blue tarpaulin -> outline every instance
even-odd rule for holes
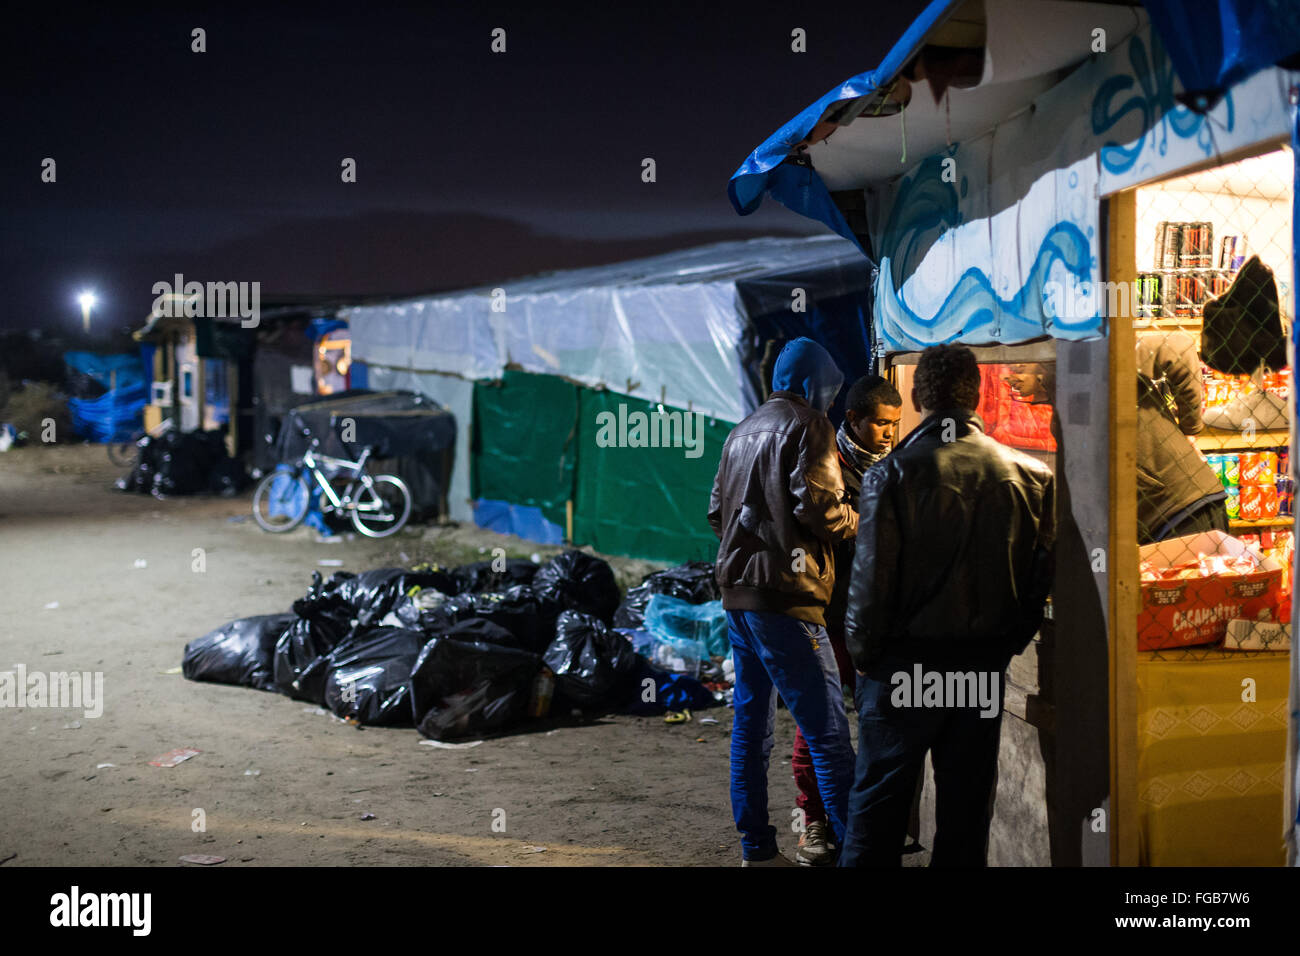
[[[1186,92],[1182,98],[1188,106],[1200,110],[1213,105],[1228,88],[1266,67],[1280,64],[1292,69],[1300,68],[1300,4],[1293,0],[1143,0],[1153,25],[1160,35]]]
[[[65,363],[75,371],[86,375],[108,388],[107,392],[95,399],[68,399],[68,408],[74,429],[78,435],[96,442],[117,442],[129,440],[141,427],[143,407],[148,399],[148,384],[143,360],[139,355],[101,354],[71,351],[64,354]]]
[[[759,208],[764,192],[770,192],[787,207],[808,217],[824,222],[845,238],[858,242],[818,177],[811,168],[785,162],[797,145],[804,141],[829,108],[837,103],[870,95],[887,87],[921,46],[927,34],[961,4],[962,0],[933,0],[913,23],[876,68],[855,76],[828,92],[780,128],[752,153],[732,177],[728,191],[733,207],[743,216]]]

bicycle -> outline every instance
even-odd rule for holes
[[[306,476],[311,475],[320,488],[322,513],[350,513],[352,523],[358,532],[371,538],[382,538],[396,533],[404,526],[410,516],[412,501],[409,489],[401,479],[393,475],[369,475],[365,469],[372,450],[366,446],[356,462],[317,454],[319,439],[313,439],[311,447],[293,464],[270,473],[259,482],[253,498],[253,516],[263,530],[273,533],[289,532],[303,522],[310,508],[312,489]],[[346,472],[351,474],[341,496],[337,493],[323,469],[327,469],[336,474]]]

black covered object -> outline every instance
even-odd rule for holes
[[[419,393],[400,391],[351,393],[343,397],[309,401],[284,413],[273,456],[280,462],[290,462],[301,456],[316,438],[319,453],[355,461],[365,447],[372,448],[370,474],[391,473],[405,481],[412,495],[412,514],[421,517],[445,512],[444,499],[449,486],[457,423],[449,411]]]
[[[182,672],[186,679],[244,686],[265,690],[274,690],[273,671],[274,650],[279,638],[298,618],[292,613],[255,616],[234,620],[187,644],[183,655]]]
[[[1222,295],[1206,303],[1203,314],[1202,357],[1206,365],[1224,375],[1252,374],[1263,364],[1274,370],[1287,367],[1286,345],[1281,326],[1278,295],[1273,271],[1256,256],[1251,256]]]
[[[412,722],[410,695],[410,674],[427,638],[421,632],[393,627],[378,627],[370,630],[360,631],[334,648],[329,657],[324,688],[324,703],[336,716],[356,719],[361,725],[410,726]]]
[[[501,591],[513,585],[531,583],[539,568],[534,562],[524,559],[508,559],[502,571],[494,570],[495,560],[483,561],[462,565],[453,569],[451,573],[458,583],[457,593],[491,591]]]
[[[645,577],[640,585],[629,589],[614,615],[613,622],[615,627],[634,629],[643,628],[645,611],[653,594],[665,594],[697,605],[721,598],[716,581],[713,562],[698,561],[654,572]]]
[[[597,707],[615,702],[637,669],[638,658],[630,642],[620,634],[611,630],[600,620],[592,615],[570,610],[562,613],[557,621],[555,638],[545,652],[544,663],[555,673],[558,688],[568,700],[580,707]]]
[[[421,734],[434,739],[449,740],[487,733],[503,729],[522,716],[527,706],[533,680],[540,667],[539,655],[518,649],[480,641],[462,640],[446,634],[432,638],[422,649],[411,675],[412,715]]]
[[[173,430],[157,437],[149,436],[142,440],[136,464],[128,475],[117,482],[117,487],[124,491],[151,494],[160,497],[206,493],[228,496],[238,493],[249,481],[242,464],[227,455],[224,436],[220,431],[194,432],[183,433]]]
[[[538,570],[532,582],[532,586],[539,600],[561,610],[575,610],[591,614],[605,622],[610,621],[620,602],[620,592],[611,567],[604,560],[575,549],[570,549],[551,559]]]

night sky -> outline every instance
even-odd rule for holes
[[[837,83],[876,64],[925,3],[912,2],[759,7],[657,2],[568,9],[490,3],[477,7],[351,5],[293,13],[187,6],[183,10],[56,6],[7,15],[2,41],[4,146],[0,148],[1,269],[4,293],[0,328],[76,329],[81,323],[74,295],[88,285],[98,292],[97,326],[139,326],[152,303],[151,285],[178,272],[198,281],[261,281],[263,297],[294,294],[395,295],[468,285],[542,270],[605,262],[749,234],[824,232],[822,227],[769,202],[754,216],[738,218],[726,200],[726,180],[753,148],[790,117]],[[343,157],[357,159],[357,183],[339,181]],[[791,53],[791,29],[807,30],[808,53]],[[190,52],[192,28],[206,28],[207,53]],[[507,30],[505,55],[489,50],[494,27]],[[57,161],[57,183],[39,180],[44,157]],[[658,182],[640,181],[644,157],[656,159]]]

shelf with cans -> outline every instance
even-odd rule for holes
[[[1230,525],[1234,528],[1263,528],[1290,525],[1294,520],[1294,482],[1289,475],[1289,450],[1284,447],[1236,452],[1214,453],[1204,456],[1228,493],[1226,504]]]
[[[1205,303],[1227,291],[1235,274],[1245,262],[1248,244],[1244,236],[1228,235],[1221,237],[1217,261],[1213,254],[1213,225],[1208,222],[1189,223],[1161,222],[1157,228],[1153,269],[1138,274],[1134,305],[1134,316],[1139,327],[1162,328],[1199,328]]]

